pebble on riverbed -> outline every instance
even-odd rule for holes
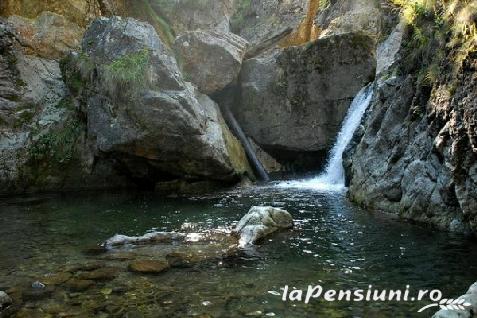
[[[12,304],[13,302],[9,295],[5,292],[4,291],[0,291],[0,310],[5,308]]]
[[[160,260],[139,260],[133,262],[129,264],[128,269],[129,271],[137,273],[148,274],[158,274],[164,272],[170,268],[170,266],[168,262]]]

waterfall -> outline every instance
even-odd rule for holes
[[[329,191],[335,191],[345,189],[345,176],[342,159],[343,153],[353,137],[354,133],[360,124],[363,116],[371,101],[373,94],[373,88],[371,84],[361,89],[353,101],[344,120],[336,141],[328,156],[327,164],[323,173],[316,177],[311,179],[286,182],[282,182],[277,185],[280,187],[307,188]]]

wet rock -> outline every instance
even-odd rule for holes
[[[199,261],[198,257],[194,257],[194,255],[185,253],[178,252],[174,252],[166,255],[166,259],[167,261],[171,267],[182,268],[186,268],[191,267],[196,263]]]
[[[170,267],[168,262],[160,260],[139,260],[133,262],[129,264],[128,269],[129,271],[137,273],[146,274],[159,274],[164,272],[168,270]]]
[[[120,271],[120,269],[116,267],[103,267],[89,272],[85,272],[78,275],[78,278],[83,280],[102,281],[109,281],[114,279],[119,275]]]
[[[110,238],[103,243],[104,247],[111,248],[117,246],[129,244],[135,244],[158,243],[170,243],[174,241],[180,241],[184,239],[185,235],[180,233],[168,232],[151,232],[146,234],[142,236],[129,236],[118,234]]]
[[[7,307],[13,303],[12,299],[10,297],[6,292],[2,291],[0,291],[0,309],[3,309]]]
[[[94,286],[95,284],[96,283],[92,280],[89,280],[73,278],[66,282],[66,286],[70,289],[75,292],[81,292],[90,288]]]
[[[32,283],[31,287],[34,289],[44,289],[46,287],[44,283],[37,281],[36,281]]]
[[[249,211],[239,222],[234,230],[240,237],[239,245],[244,246],[254,244],[274,232],[285,229],[289,229],[293,227],[293,219],[290,213],[285,210],[267,206],[254,206]]]
[[[22,291],[22,299],[25,301],[36,301],[50,297],[54,290],[55,289],[51,286],[45,286],[44,284],[40,283],[42,285],[35,285],[35,287],[28,288]]]
[[[175,49],[181,58],[181,66],[187,79],[196,84],[200,91],[206,94],[211,94],[221,90],[234,81],[237,77],[240,71],[243,59],[248,42],[244,39],[232,33],[226,33],[199,31],[188,32],[177,38],[175,42]]]

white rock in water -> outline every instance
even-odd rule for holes
[[[234,231],[240,235],[240,240],[239,242],[240,246],[244,246],[254,244],[261,239],[274,232],[283,229],[288,229],[293,227],[293,219],[290,213],[285,210],[268,206],[254,206],[249,211],[238,223]]]
[[[3,308],[7,307],[8,305],[12,304],[12,300],[8,295],[8,294],[3,291],[0,291],[0,309]]]

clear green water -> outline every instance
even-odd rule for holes
[[[17,302],[13,316],[27,317],[245,317],[254,315],[264,317],[427,317],[432,315],[432,310],[418,315],[415,310],[429,303],[361,303],[313,301],[309,304],[285,302],[267,291],[280,291],[280,287],[287,285],[304,289],[310,284],[319,284],[332,289],[365,288],[370,284],[381,289],[403,289],[408,283],[412,290],[438,288],[447,296],[460,296],[477,278],[477,243],[461,236],[437,232],[423,227],[406,223],[383,215],[366,212],[351,205],[343,194],[328,194],[302,190],[267,188],[252,188],[203,197],[184,199],[169,199],[142,193],[55,195],[0,200],[0,290],[12,290],[20,295],[35,281],[49,274],[63,271],[66,267],[89,262],[103,262],[105,267],[111,265],[100,256],[84,252],[115,234],[140,235],[152,229],[163,231],[179,230],[184,222],[198,223],[199,231],[230,225],[241,218],[252,205],[272,205],[285,208],[292,213],[297,225],[294,231],[276,235],[262,245],[229,262],[211,262],[201,266],[187,269],[173,269],[156,276],[134,274],[124,271],[114,280],[98,283],[82,292],[75,292],[60,284],[51,289],[47,297],[27,297]],[[126,266],[120,261],[114,261],[116,266]]]

